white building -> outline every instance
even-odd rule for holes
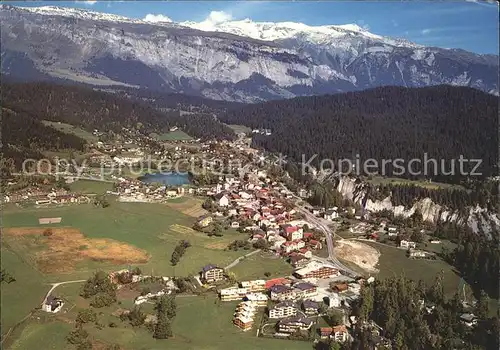
[[[415,249],[416,247],[416,243],[412,241],[402,240],[400,242],[400,247],[406,249]]]
[[[329,295],[328,302],[329,300],[328,306],[331,308],[339,308],[341,305],[341,300],[338,294],[337,293],[333,293]]]
[[[293,302],[289,301],[285,301],[280,303],[269,309],[269,318],[274,318],[274,319],[287,317],[294,316],[297,314],[298,310],[296,306]]]
[[[51,313],[55,313],[59,312],[64,305],[64,303],[62,299],[55,297],[51,296],[48,296],[44,303],[42,307],[43,311],[49,312]]]

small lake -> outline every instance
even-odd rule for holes
[[[191,183],[190,178],[188,173],[182,173],[170,172],[168,173],[159,173],[147,174],[139,178],[142,182],[147,183],[160,183],[169,186],[180,186]]]

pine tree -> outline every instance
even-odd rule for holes
[[[167,338],[172,336],[171,325],[169,320],[166,315],[167,314],[162,313],[158,313],[158,317],[157,322],[155,326],[154,333],[153,337],[157,339],[167,339]]]

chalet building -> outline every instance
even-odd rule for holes
[[[246,295],[244,299],[247,301],[253,302],[253,303],[259,307],[263,307],[267,306],[268,300],[269,299],[267,295],[263,293],[250,293]]]
[[[282,285],[274,285],[274,286],[270,288],[270,292],[271,300],[279,300],[277,301],[291,300],[295,299],[296,295],[296,293],[294,289],[288,286]]]
[[[220,206],[225,207],[229,205],[229,198],[226,194],[221,192],[222,193],[219,193],[214,196],[216,203]]]
[[[238,327],[244,331],[248,331],[252,328],[254,323],[254,319],[257,309],[257,305],[252,302],[246,301],[239,304],[236,309],[234,314],[233,323]]]
[[[213,220],[212,216],[205,216],[200,218],[199,217],[198,224],[201,227],[206,227],[213,222]]]
[[[319,311],[320,305],[319,303],[314,301],[308,300],[304,300],[302,303],[302,309],[304,310],[305,314],[310,316],[317,315]]]
[[[219,281],[224,279],[224,271],[223,269],[211,264],[210,264],[204,267],[203,268],[201,273],[203,281],[209,283]]]
[[[339,215],[336,210],[327,210],[324,214],[324,219],[331,221],[338,218],[339,216]]]
[[[305,246],[305,242],[301,240],[296,240],[294,241],[287,241],[282,244],[282,246],[281,246],[284,252],[289,253],[293,251],[296,251],[304,247]]]
[[[282,318],[294,316],[297,314],[298,310],[294,302],[288,300],[277,304],[269,309],[269,318],[277,319]]]
[[[266,290],[266,281],[264,280],[252,280],[250,281],[244,281],[240,282],[240,286],[243,288],[248,288],[250,292],[258,292]]]
[[[297,255],[291,256],[290,258],[290,262],[294,268],[301,268],[306,266],[310,261],[311,260],[302,255],[298,254]]]
[[[52,313],[56,313],[60,311],[64,304],[63,300],[59,298],[49,295],[45,301],[42,307],[44,311]]]
[[[244,298],[249,292],[249,288],[242,288],[230,287],[232,288],[227,288],[219,290],[219,294],[221,301],[231,301],[240,300]]]
[[[416,247],[416,243],[412,241],[402,240],[400,242],[400,247],[406,249],[415,249]]]
[[[288,241],[293,241],[298,240],[303,238],[303,230],[298,228],[297,226],[293,226],[285,225],[284,228],[284,232],[283,234]]]
[[[317,286],[310,283],[298,283],[293,286],[296,290],[296,293],[297,297],[298,297],[306,299],[317,295]]]
[[[268,280],[265,282],[265,289],[269,289],[270,290],[273,286],[278,285],[283,285],[287,286],[291,285],[291,281],[289,279],[282,277],[281,278],[277,278]]]
[[[337,342],[344,342],[348,340],[349,335],[347,329],[345,325],[337,325],[339,326],[329,327],[322,327],[320,328],[320,332],[321,338],[329,338]]]
[[[330,286],[330,288],[333,292],[340,293],[347,291],[349,288],[349,287],[347,283],[332,283]]]

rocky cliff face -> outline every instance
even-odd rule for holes
[[[470,208],[466,215],[461,214],[456,210],[450,209],[433,202],[430,198],[419,199],[410,209],[401,205],[395,206],[391,201],[390,196],[382,200],[372,200],[367,197],[366,185],[358,180],[346,177],[342,177],[339,181],[337,189],[344,197],[360,205],[366,210],[370,212],[377,212],[385,210],[391,211],[396,216],[411,217],[418,209],[422,215],[423,220],[435,223],[439,221],[446,222],[456,222],[466,224],[476,233],[481,232],[489,236],[494,228],[500,230],[500,219],[498,213],[488,212],[486,209],[478,207]]]
[[[233,101],[250,102],[357,90],[384,85],[399,85],[411,87],[444,84],[471,86],[492,93],[498,94],[498,56],[473,54],[469,52],[426,47],[369,33],[354,25],[312,27],[297,23],[254,23],[250,21],[223,23],[215,27],[204,28],[192,23],[154,23],[84,10],[52,7],[24,8],[0,5],[2,70],[3,74],[21,76],[25,80],[49,77],[105,86],[122,85],[148,88],[166,92],[175,92]]]

